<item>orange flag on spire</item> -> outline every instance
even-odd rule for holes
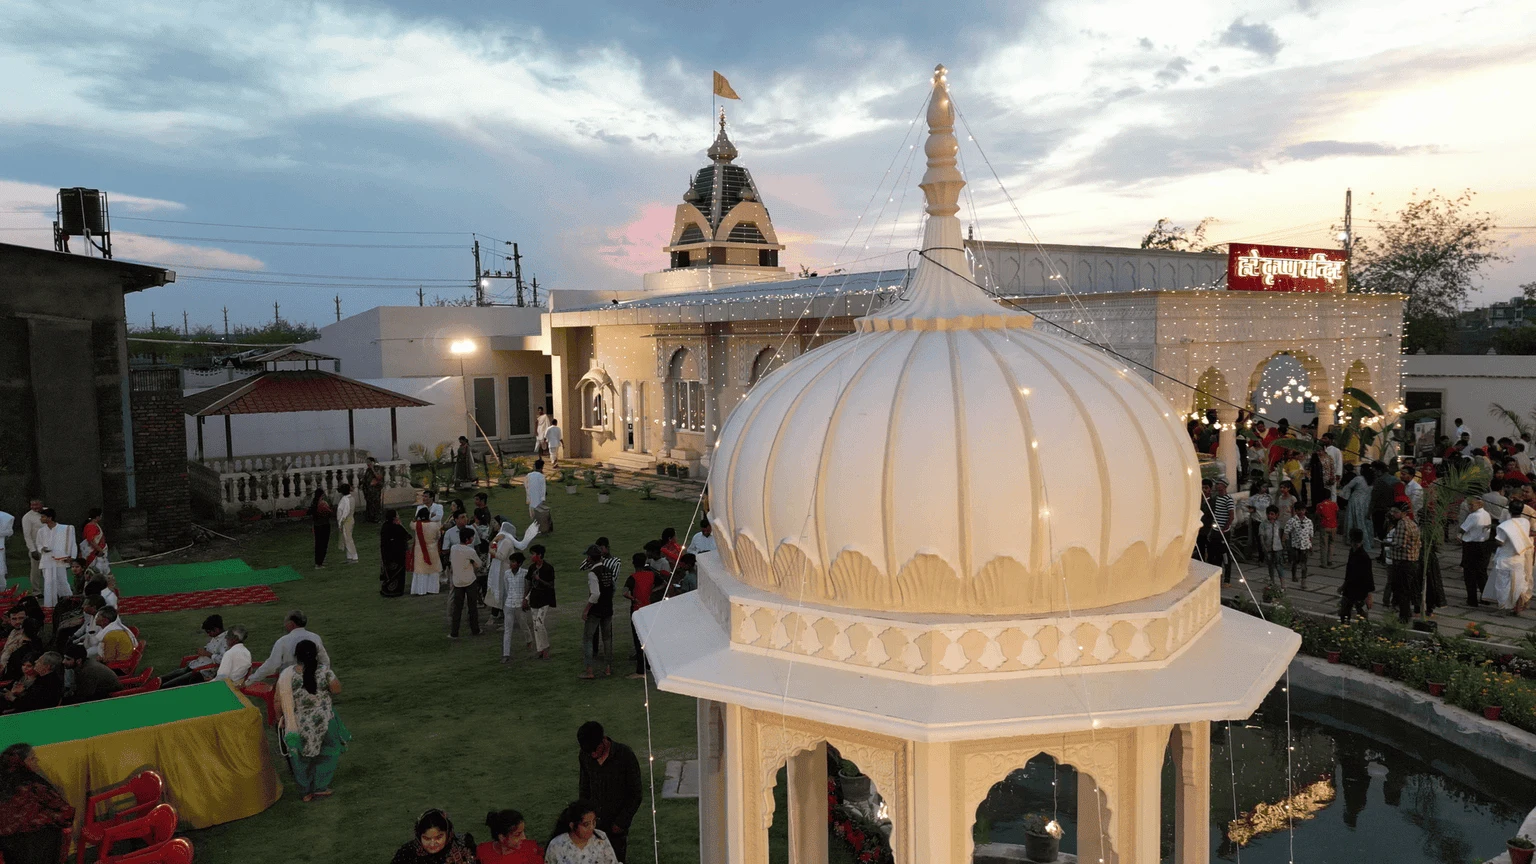
[[[729,99],[739,100],[740,98],[731,86],[727,79],[717,71],[713,71],[713,91],[716,96]]]

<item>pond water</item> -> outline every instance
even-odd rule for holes
[[[1503,851],[1504,843],[1536,803],[1536,783],[1418,730],[1389,715],[1365,707],[1296,690],[1291,693],[1291,785],[1287,785],[1285,694],[1277,687],[1253,717],[1241,723],[1228,724],[1212,724],[1212,859],[1257,864],[1338,864],[1379,861],[1461,864],[1484,861]],[[1031,812],[1054,814],[1066,831],[1061,851],[1076,852],[1076,773],[1068,766],[1055,766],[1048,757],[1039,757],[995,787],[977,813],[976,842],[1023,843],[1022,816]],[[1289,794],[1310,788],[1319,807],[1310,818],[1296,821],[1293,834],[1284,829],[1256,834],[1240,847],[1227,836],[1235,814],[1251,818],[1258,804],[1281,805]],[[1163,853],[1168,861],[1172,846],[1172,763],[1165,765]]]

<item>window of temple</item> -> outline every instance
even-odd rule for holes
[[[696,224],[690,223],[684,229],[675,245],[680,245],[704,242],[706,238],[700,227]]]
[[[764,244],[768,242],[756,224],[752,222],[740,222],[732,227],[727,238],[732,242]]]
[[[582,389],[582,425],[584,429],[591,431],[601,431],[606,428],[608,417],[608,407],[601,388],[595,382],[587,382]]]
[[[673,355],[669,368],[669,394],[671,419],[678,430],[694,432],[703,432],[705,426],[704,389],[697,355],[688,349],[680,349]]]

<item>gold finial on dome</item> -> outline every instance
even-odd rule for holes
[[[975,284],[963,243],[958,202],[966,181],[957,167],[958,141],[954,131],[955,113],[948,86],[946,68],[939,64],[934,71],[926,119],[930,131],[924,146],[927,168],[919,185],[925,194],[927,219],[918,265],[909,285],[894,303],[855,322],[859,330],[951,330],[985,328],[1026,328],[1033,325],[1033,316],[1004,307]]]
[[[719,117],[719,131],[715,140],[707,151],[709,157],[719,163],[727,163],[732,161],[738,154],[737,148],[729,139],[726,132],[726,113],[724,107],[720,107]]]

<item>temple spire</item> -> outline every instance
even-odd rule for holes
[[[737,148],[730,140],[726,132],[726,115],[725,108],[721,106],[719,116],[719,131],[715,140],[707,151],[707,155],[717,163],[730,163],[738,154]]]
[[[954,130],[955,114],[948,87],[946,68],[941,64],[935,68],[926,116],[929,132],[924,147],[928,166],[919,185],[924,192],[928,216],[916,271],[898,299],[886,307],[857,321],[859,330],[906,329],[964,329],[989,327],[1029,327],[1034,318],[1001,305],[973,282],[971,265],[966,255],[958,213],[960,193],[966,182],[957,167],[958,142]]]

